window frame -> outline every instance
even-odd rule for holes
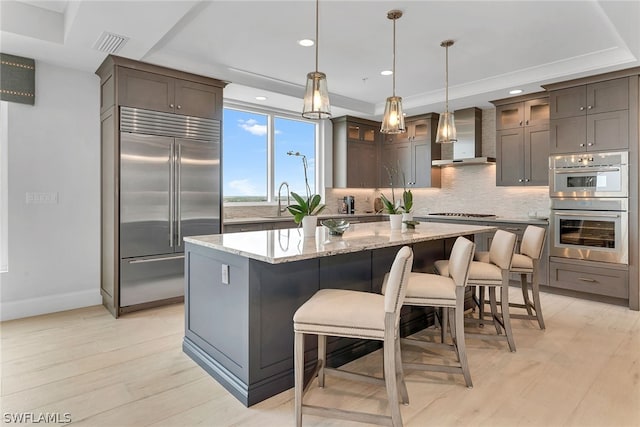
[[[228,109],[255,114],[267,115],[267,200],[262,202],[249,201],[247,202],[229,202],[224,200],[224,163],[221,179],[223,183],[221,187],[222,193],[222,202],[224,206],[270,206],[277,205],[277,187],[278,183],[275,182],[275,155],[274,151],[275,141],[275,119],[277,118],[298,121],[314,125],[315,131],[314,157],[315,161],[314,176],[314,187],[311,192],[321,195],[324,200],[324,179],[323,175],[324,167],[324,126],[319,122],[303,118],[288,111],[283,110],[262,108],[251,104],[246,104],[231,102],[224,102],[223,109]],[[223,134],[221,152],[224,157],[224,122],[222,122]]]

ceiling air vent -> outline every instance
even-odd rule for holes
[[[106,53],[113,54],[119,51],[126,43],[129,39],[126,37],[111,33],[107,32],[103,32],[102,34],[96,42],[93,47],[98,50]]]

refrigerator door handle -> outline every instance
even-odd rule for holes
[[[170,191],[169,200],[169,245],[172,249],[174,246],[174,226],[175,216],[174,218],[175,210],[175,196],[174,191]],[[175,160],[175,143],[172,142],[170,152],[170,169],[169,167],[170,175],[170,189],[175,188],[175,173],[174,168]]]
[[[182,149],[182,145],[178,143],[178,150],[176,166],[177,167],[176,178],[177,179],[176,186],[175,197],[177,202],[176,205],[176,213],[177,235],[177,239],[176,246],[181,248],[182,244],[181,225],[182,220],[181,211],[181,177]]]
[[[177,256],[173,256],[157,258],[153,258],[137,259],[128,261],[129,264],[137,264],[148,263],[164,261],[173,260],[184,259],[185,255],[179,255]]]

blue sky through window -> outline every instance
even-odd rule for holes
[[[271,116],[264,114],[225,108],[223,114],[223,193],[225,201],[267,201],[268,190],[268,169],[269,119],[273,117],[273,168],[275,192],[282,181],[288,181],[291,190],[304,196],[306,192],[304,182],[304,171],[301,157],[289,156],[285,153],[289,151],[299,152],[307,156],[309,185],[313,194],[315,191],[315,155],[316,125],[311,122]]]

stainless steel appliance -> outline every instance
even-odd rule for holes
[[[121,106],[120,201],[120,306],[123,307],[182,296],[184,292],[183,236],[220,233],[221,194],[220,175],[220,121],[165,113]]]
[[[550,233],[551,238],[550,255],[560,257],[623,264],[628,264],[628,198],[573,198],[569,199],[557,198],[551,200]]]
[[[628,152],[605,152],[603,153],[584,153],[554,156],[550,157],[550,189],[551,203],[550,226],[550,256],[623,264],[628,264],[628,176]]]
[[[606,153],[585,153],[569,155],[550,156],[550,173],[549,180],[551,197],[628,197],[628,152],[608,152]]]

